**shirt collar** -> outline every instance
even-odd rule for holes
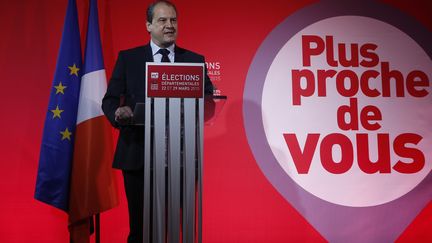
[[[158,49],[168,49],[170,52],[170,54],[174,54],[175,44],[173,44],[166,48],[162,48],[156,45],[153,41],[152,39],[150,42],[150,44],[152,51],[153,56],[157,54],[156,53],[160,50]]]

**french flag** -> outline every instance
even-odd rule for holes
[[[98,19],[97,1],[91,0],[90,4],[84,64],[84,73],[81,80],[81,86],[79,100],[75,144],[72,168],[69,207],[69,221],[72,238],[74,228],[85,228],[87,232],[88,227],[78,227],[89,222],[88,218],[96,214],[112,208],[118,205],[118,197],[114,171],[111,167],[113,151],[111,126],[103,115],[101,107],[102,99],[107,87],[101,44]]]

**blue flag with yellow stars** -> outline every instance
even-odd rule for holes
[[[80,87],[82,60],[78,18],[76,4],[75,0],[69,0],[64,24],[63,31],[52,88],[50,94],[49,103],[46,116],[40,153],[38,173],[36,183],[35,198],[38,200],[68,212],[70,178],[77,113]]]

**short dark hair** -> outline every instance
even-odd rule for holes
[[[175,6],[172,2],[165,0],[156,0],[148,6],[146,14],[147,14],[147,22],[152,23],[152,22],[154,15],[154,8],[159,4],[164,4],[168,6],[171,6],[175,11],[177,15],[177,10]]]

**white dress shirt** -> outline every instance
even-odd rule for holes
[[[166,49],[170,51],[170,52],[168,55],[169,58],[171,63],[173,63],[175,59],[175,54],[174,52],[175,44],[173,44],[167,48],[161,48],[158,46],[157,46],[151,39],[150,44],[152,50],[153,58],[154,62],[159,63],[160,63],[162,58],[162,54],[158,53],[159,49]]]

